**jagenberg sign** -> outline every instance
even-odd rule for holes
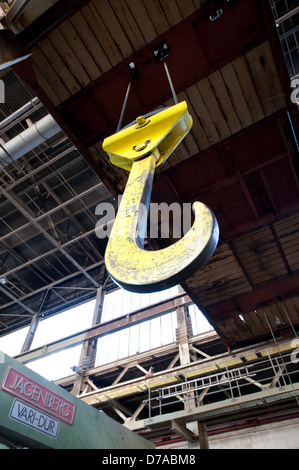
[[[28,403],[54,417],[72,426],[76,406],[72,403],[61,396],[60,396],[51,390],[46,388],[31,378],[21,373],[12,367],[9,367],[6,372],[5,376],[1,385],[2,390]]]

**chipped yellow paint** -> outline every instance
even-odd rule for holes
[[[160,251],[144,251],[144,239],[147,223],[147,214],[150,200],[155,168],[167,158],[190,129],[192,124],[192,119],[188,112],[186,103],[182,102],[147,118],[139,117],[135,124],[106,139],[103,144],[103,148],[107,152],[112,163],[123,168],[130,169],[129,177],[107,247],[105,255],[105,261],[107,270],[116,283],[128,290],[135,292],[151,292],[167,288],[180,283],[200,269],[212,255],[218,243],[219,233],[218,225],[215,217],[208,207],[198,201],[194,203],[195,222],[185,236],[176,243]]]

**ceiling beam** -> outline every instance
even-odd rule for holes
[[[23,201],[18,198],[18,196],[7,191],[1,187],[0,189],[0,193],[14,205],[29,221],[34,227],[38,229],[39,232],[43,234],[48,241],[53,245],[87,278],[94,286],[98,287],[99,285],[72,256],[67,253],[65,249],[61,247],[61,245],[55,240],[52,237],[46,230],[42,228],[36,220],[34,214],[30,210],[23,202]]]
[[[16,186],[27,180],[28,178],[32,178],[35,174],[37,174],[51,165],[57,162],[72,152],[76,150],[76,149],[73,145],[65,150],[49,160],[48,160],[44,163],[33,169],[29,172],[15,181],[6,186],[6,190],[10,190],[14,188]],[[46,177],[50,177],[53,175],[53,171]],[[80,154],[78,160],[84,159],[83,158]],[[64,167],[58,169],[60,172]],[[72,158],[72,164],[74,164],[74,160]],[[70,164],[70,162],[68,162],[68,167]]]
[[[279,303],[278,299],[280,296],[285,299],[291,298],[299,295],[299,274],[290,277],[273,280],[260,287],[253,290],[230,297],[219,302],[207,305],[203,305],[203,309],[207,312],[208,317],[214,325],[215,322],[224,320],[231,317],[233,312],[236,310],[242,313],[248,313],[254,311],[260,303]]]
[[[35,313],[31,308],[28,307],[21,301],[12,294],[11,293],[8,289],[6,289],[1,286],[0,287],[0,291],[5,295],[10,298],[21,307],[25,310],[29,312],[31,315],[35,315],[36,311]],[[1,317],[1,313],[0,315]]]
[[[19,300],[23,302],[26,299],[35,295],[37,295],[45,290],[50,289],[53,287],[55,287],[60,284],[66,282],[75,277],[81,274],[80,270],[75,272],[60,279],[35,290],[25,295],[21,298]],[[102,260],[86,268],[87,271],[94,269],[103,265],[104,261]],[[2,310],[11,306],[15,303],[13,302],[9,302],[1,306]],[[94,289],[95,293],[96,291],[96,286]],[[46,313],[48,312],[44,312],[42,313]]]
[[[115,332],[127,327],[132,326],[138,322],[142,322],[173,310],[178,301],[187,305],[193,302],[191,300],[186,294],[181,296],[177,296],[168,301],[164,301],[147,308],[119,317],[115,320],[111,320],[101,324],[92,327],[66,338],[48,344],[46,352],[41,347],[18,356],[18,360],[22,362],[27,362],[52,353],[66,347],[70,347],[83,341],[90,341],[108,333]],[[138,367],[136,361],[132,361],[132,367]],[[165,349],[169,352],[169,346]],[[141,371],[147,373],[145,369]]]
[[[188,441],[193,443],[198,439],[194,433],[188,429],[185,425],[181,423],[176,420],[172,420],[171,423],[171,430],[173,431],[184,439],[185,439]]]

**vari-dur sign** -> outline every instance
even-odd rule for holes
[[[9,418],[22,424],[26,426],[36,430],[52,438],[56,439],[58,435],[60,423],[58,420],[31,406],[23,402],[18,399],[15,399],[12,406],[9,414]]]
[[[67,423],[68,425],[72,425],[74,418],[75,410],[76,406],[71,402],[35,381],[31,378],[21,373],[12,367],[9,367],[6,372],[5,376],[1,385],[1,389],[6,392],[36,408],[47,413],[60,421]],[[20,412],[19,417],[21,417],[21,409],[19,405],[18,409]],[[13,418],[16,418],[15,413]]]

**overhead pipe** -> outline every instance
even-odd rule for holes
[[[34,111],[40,103],[40,100],[36,97],[30,101],[26,104],[14,112],[6,118],[0,122],[0,129],[1,131],[16,121],[30,111]]]
[[[5,144],[0,146],[0,163],[5,166],[25,155],[27,153],[57,134],[61,131],[60,127],[50,114],[49,114],[9,141]]]

